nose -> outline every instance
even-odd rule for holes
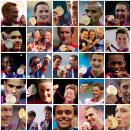
[[[16,88],[14,86],[12,89],[12,94],[16,94]]]
[[[47,94],[47,91],[44,91],[43,94],[45,96],[47,96],[48,92]]]
[[[92,15],[91,11],[89,11],[85,14],[87,14],[87,16],[91,17]]]
[[[6,117],[11,117],[12,115],[12,111],[8,110],[5,114]]]
[[[114,68],[118,69],[119,67],[118,63],[115,63]]]

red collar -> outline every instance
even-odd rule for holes
[[[43,23],[44,22],[37,22],[36,25],[41,26],[46,26],[47,24],[47,22]]]

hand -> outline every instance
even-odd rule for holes
[[[117,74],[118,78],[129,78],[130,76],[127,72],[123,71],[119,71]]]
[[[108,49],[112,44],[113,43],[109,40],[106,40],[105,44],[105,48],[106,52]]]
[[[50,60],[47,56],[46,58],[45,56],[43,65],[46,69],[49,64]]]
[[[113,25],[116,26],[120,26],[120,20],[116,19],[112,19],[110,22],[112,26]]]
[[[28,43],[27,47],[27,51],[30,52],[32,52],[32,43]]]
[[[91,44],[92,42],[92,40],[90,39],[86,41],[89,43],[87,44]]]
[[[29,20],[27,20],[27,26],[33,26]]]
[[[79,78],[83,78],[83,77],[82,73],[79,73]]]
[[[106,99],[105,97],[106,104],[114,104],[118,101],[116,96],[112,94],[106,94]]]
[[[80,87],[79,91],[80,93],[84,93],[85,90],[88,86],[88,84],[82,84]]]
[[[105,119],[105,130],[107,130],[111,129],[112,124],[110,120],[109,119]]]
[[[93,127],[91,127],[89,122],[85,122],[80,125],[79,130],[89,130]]]

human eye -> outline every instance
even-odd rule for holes
[[[96,10],[92,10],[93,15],[94,14],[98,12]]]
[[[57,114],[61,115],[63,112],[64,111],[59,110],[58,109]]]
[[[7,85],[11,88],[15,87],[13,86],[15,85],[9,84]]]
[[[50,12],[48,11],[50,10],[45,10],[46,13]]]
[[[18,86],[15,88],[20,89],[22,88],[22,86]]]
[[[70,110],[66,110],[65,113],[68,115],[72,113]]]

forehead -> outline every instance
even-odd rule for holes
[[[109,55],[109,60],[112,61],[123,61],[124,59],[124,57],[123,56],[118,54],[119,55]]]
[[[123,9],[127,9],[127,6],[123,4],[119,4],[116,6],[116,10]]]
[[[12,61],[11,57],[10,56],[6,56],[1,59],[5,62],[6,61]]]
[[[12,109],[13,108],[12,105],[1,105],[1,109]]]
[[[15,31],[13,31],[9,34],[12,35],[21,35],[19,31],[17,30]]]
[[[61,31],[66,31],[71,32],[71,28],[69,27],[63,27],[59,28],[60,31],[63,32]]]
[[[91,10],[95,10],[99,11],[100,10],[100,6],[99,5],[94,3],[95,4],[92,3],[90,3],[88,4],[86,9]]]
[[[125,85],[129,85],[130,88],[130,80],[121,80],[120,84],[120,88],[121,87]]]
[[[10,9],[9,7],[10,11],[15,11],[13,10],[18,11],[17,6],[10,6]]]
[[[74,60],[74,57],[69,57],[69,60]]]
[[[66,106],[61,105],[57,105],[56,107],[56,111],[61,110],[62,111],[69,110],[74,111],[74,107],[71,105],[64,105]]]
[[[102,55],[97,54],[93,54],[91,58],[92,59],[96,58],[100,59],[104,59],[104,56]]]
[[[128,105],[117,105],[116,109],[121,110],[122,109],[126,109],[130,111],[130,106]]]
[[[82,34],[88,33],[88,31],[83,31]]]
[[[19,80],[13,79],[10,79],[6,80],[7,85],[8,84],[11,83],[15,85],[16,84],[23,84],[24,83],[22,79],[17,79]]]
[[[126,37],[124,36],[128,37],[129,36],[125,33],[119,33],[118,32],[117,37]]]
[[[101,89],[97,86],[93,86],[92,89],[95,90],[99,90]]]
[[[38,10],[42,10],[49,9],[48,5],[44,4],[39,4],[38,6],[37,4],[37,8],[36,12]]]
[[[90,108],[86,110],[85,110],[84,114],[85,112],[85,116],[89,116],[88,115],[93,113],[94,114],[98,113],[97,112],[94,108]]]
[[[50,82],[41,82],[41,84],[40,82],[38,86],[40,90],[41,89],[48,89],[46,88],[51,89],[52,87],[52,83]]]

